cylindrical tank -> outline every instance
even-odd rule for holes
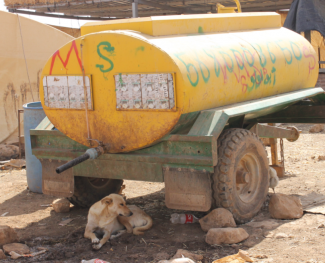
[[[24,130],[25,148],[26,168],[27,182],[29,190],[33,192],[42,193],[42,167],[41,163],[32,153],[30,135],[30,129],[35,129],[41,121],[45,118],[45,114],[43,110],[41,102],[32,102],[23,105],[24,111]]]
[[[280,16],[274,13],[244,13],[238,14],[203,15],[157,17],[89,24],[82,31],[87,34],[69,43],[56,52],[49,60],[43,69],[40,96],[47,115],[56,128],[71,138],[89,147],[87,139],[89,126],[89,137],[109,145],[109,153],[126,152],[149,146],[169,133],[180,119],[181,115],[306,88],[314,87],[318,74],[318,66],[315,51],[308,41],[299,34],[281,27]],[[86,92],[89,100],[87,114],[85,110],[84,96]],[[85,70],[85,82],[82,77],[82,66]],[[128,30],[114,30],[119,28]]]

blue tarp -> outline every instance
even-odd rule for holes
[[[294,0],[291,5],[290,10],[285,21],[284,26],[285,27],[294,31],[298,33],[307,31],[311,30],[315,30],[319,32],[325,37],[325,0]]]

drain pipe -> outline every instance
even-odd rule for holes
[[[104,153],[104,148],[101,146],[99,146],[95,148],[91,148],[86,151],[85,154],[82,155],[72,160],[61,166],[56,169],[56,173],[60,174],[61,173],[68,169],[89,159],[95,159],[97,158]]]

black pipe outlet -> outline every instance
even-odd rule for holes
[[[56,173],[60,174],[61,173],[70,168],[76,165],[89,159],[90,157],[91,156],[87,153],[84,154],[70,161],[65,164],[64,164],[56,169]]]

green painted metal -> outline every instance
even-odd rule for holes
[[[138,180],[145,181],[160,182],[164,182],[161,163],[140,162],[132,161],[123,161],[103,159],[97,159],[95,160],[89,160],[78,165],[72,168],[74,176],[97,177],[102,178],[119,179]]]
[[[94,160],[89,160],[72,168],[74,176],[80,176],[119,179],[141,180],[146,181],[163,182],[162,166],[166,164],[182,167],[194,166],[198,169],[207,169],[213,167],[211,148],[211,138],[201,138],[188,136],[187,142],[183,136],[178,142],[172,137],[166,138],[161,142],[148,148],[125,154],[105,154]],[[64,161],[69,161],[81,155],[86,151],[87,147],[72,140],[59,131],[55,130],[31,130],[32,151],[35,156],[40,159],[52,159]]]
[[[51,130],[55,127],[54,126],[50,121],[48,118],[49,117],[45,117],[39,124],[36,128],[38,130]]]
[[[299,131],[294,129],[277,127],[268,125],[255,124],[250,130],[252,132],[258,135],[259,137],[264,138],[285,138],[289,140],[294,141],[298,139],[299,137]]]
[[[89,160],[74,167],[72,172],[76,176],[81,176],[105,178],[164,182],[162,169],[167,166],[171,167],[190,168],[212,172],[218,160],[217,151],[217,138],[224,129],[232,127],[241,127],[250,128],[257,122],[276,122],[280,119],[291,118],[291,120],[308,118],[308,122],[318,120],[325,123],[325,106],[318,106],[314,103],[325,102],[324,90],[320,88],[311,88],[233,105],[182,115],[179,122],[170,134],[161,139],[158,143],[147,148],[124,154],[105,154],[94,160]],[[64,135],[60,131],[49,129],[50,124],[48,119],[36,129],[31,131],[32,153],[41,159],[52,159],[68,161],[79,156],[85,152],[87,148]],[[309,97],[313,107],[301,101]]]
[[[311,88],[309,89],[301,90],[278,95],[236,104],[208,110],[202,111],[188,134],[192,136],[211,136],[218,137],[230,120],[237,121],[235,118],[240,116],[245,115],[244,122],[250,122],[251,120],[255,120],[259,117],[271,114],[279,111],[303,99],[311,97],[319,96],[319,97],[324,95],[324,90],[321,88]]]
[[[197,170],[202,170],[204,172],[214,173],[214,166],[203,166],[187,165],[178,165],[170,164],[166,164],[162,166],[164,167],[162,168],[183,168]]]

